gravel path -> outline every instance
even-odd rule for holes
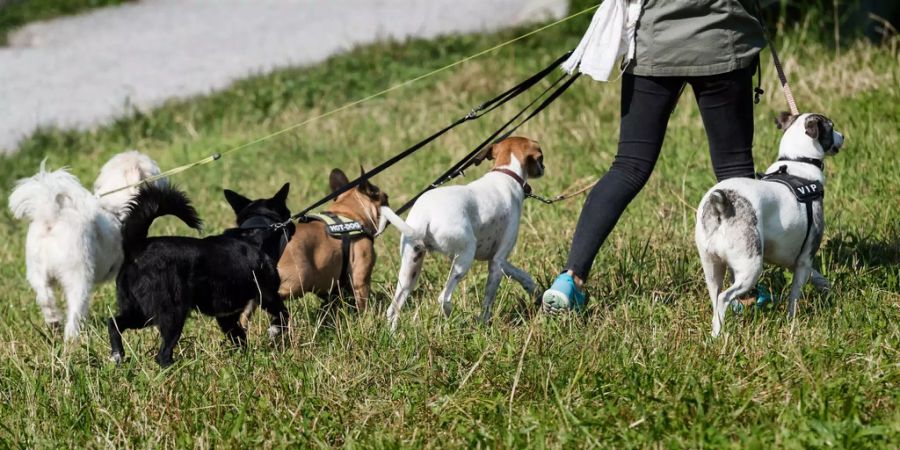
[[[550,17],[560,17],[567,11],[567,0],[144,0],[134,4],[98,10],[88,14],[28,25],[10,36],[10,47],[0,48],[0,152],[14,152],[17,142],[41,125],[83,129],[106,122],[124,113],[129,103],[142,109],[156,106],[167,99],[197,95],[224,88],[236,79],[286,66],[309,65],[356,45],[387,38],[430,37],[448,33],[488,31]]]

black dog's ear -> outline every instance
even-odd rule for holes
[[[224,194],[226,199],[236,214],[244,209],[248,205],[253,201],[235,192],[228,189],[224,189]]]
[[[290,183],[285,183],[280,189],[271,199],[281,204],[286,204],[286,199],[289,192]]]
[[[775,122],[778,129],[783,130],[787,130],[797,117],[798,116],[791,115],[789,112],[783,111],[775,118]]]
[[[819,132],[820,124],[822,120],[820,116],[812,115],[807,118],[805,124],[806,134],[813,139],[819,139]]]
[[[335,191],[347,184],[349,184],[349,180],[345,173],[341,170],[337,168],[332,170],[329,179],[330,187],[332,191]]]

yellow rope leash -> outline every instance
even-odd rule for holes
[[[101,193],[100,196],[104,196],[183,172],[193,168],[213,162],[228,154],[250,147],[317,121],[407,86],[504,47],[594,10],[598,8],[598,4],[553,22],[507,41],[454,62],[424,74],[389,87],[379,92],[364,97],[269,134],[191,163],[173,168],[154,176],[143,179],[139,182]]]

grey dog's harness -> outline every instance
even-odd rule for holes
[[[779,183],[789,188],[794,195],[797,201],[805,205],[807,224],[806,232],[795,262],[798,260],[809,238],[813,223],[813,218],[812,203],[824,199],[824,185],[820,182],[806,179],[787,173],[787,167],[783,165],[773,172],[759,176],[759,180]],[[778,159],[781,161],[790,161],[801,162],[814,165],[822,169],[822,160],[803,160],[799,160]]]

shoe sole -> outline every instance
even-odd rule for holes
[[[563,311],[571,309],[570,306],[568,297],[561,292],[554,290],[546,290],[542,297],[542,309],[546,313],[553,315],[558,314]]]

